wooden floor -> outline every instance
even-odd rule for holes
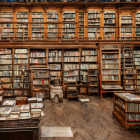
[[[61,103],[55,104],[50,101],[52,100],[46,100],[44,103],[45,107],[44,110],[45,116],[41,117],[40,128],[41,130],[41,126],[71,126],[73,134],[74,134],[74,138],[41,138],[41,140],[140,140],[140,134],[138,130],[132,131],[126,131],[122,125],[112,116],[113,104],[113,97],[106,97],[102,100],[100,100],[100,98],[96,96],[91,96],[88,98],[92,101],[89,103],[81,103],[75,100],[68,101],[64,99],[63,103]]]

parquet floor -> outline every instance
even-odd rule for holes
[[[68,101],[64,99],[63,103],[61,103],[55,104],[50,101],[52,100],[46,100],[44,103],[45,106],[44,111],[45,115],[41,118],[40,124],[40,128],[41,130],[41,126],[71,126],[74,136],[74,138],[41,138],[41,140],[140,140],[140,134],[138,130],[133,131],[126,131],[122,125],[114,118],[112,114],[113,106],[113,97],[106,97],[102,100],[100,100],[100,98],[96,96],[90,96],[89,98],[91,102],[89,103],[81,103],[75,100]]]

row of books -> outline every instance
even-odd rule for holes
[[[12,71],[0,71],[0,76],[12,76]]]
[[[61,59],[61,57],[54,57],[56,58],[53,57],[51,58],[50,59],[49,57],[48,62],[62,62]]]
[[[49,72],[45,71],[37,71],[39,72],[34,72],[33,74],[33,78],[48,78],[49,76]]]
[[[15,53],[28,53],[28,50],[26,49],[15,49]]]
[[[19,90],[14,90],[14,95],[12,96],[27,96],[25,97],[29,96],[29,91],[27,90],[21,90],[17,89]]]
[[[102,70],[102,74],[119,74],[119,70]]]
[[[119,58],[119,54],[102,54],[102,58]]]
[[[111,23],[115,23],[115,19],[106,19],[105,21],[104,19],[104,24]]]
[[[138,103],[127,103],[127,111],[140,111],[140,104]]]
[[[106,14],[105,13],[104,18],[115,18],[115,13],[113,14]]]
[[[0,59],[0,64],[12,64],[12,60],[6,59],[2,58],[4,59]]]
[[[0,54],[11,54],[12,52],[12,50],[10,49],[0,49]]]
[[[75,30],[75,24],[73,23],[65,23],[64,25],[63,23],[63,28],[74,28]]]
[[[34,59],[36,58],[30,58],[30,63],[44,63],[45,64],[46,63],[46,59],[44,58]]]
[[[12,88],[12,84],[1,84],[1,88]]]
[[[14,65],[14,70],[28,70],[28,65]],[[9,67],[10,67],[10,66],[9,65]],[[11,65],[11,67],[12,67],[12,66]]]
[[[12,55],[0,55],[1,60],[3,58],[12,58]]]
[[[61,64],[50,64],[49,66],[50,70],[61,70]]]
[[[14,64],[28,64],[28,59],[14,59]]]
[[[140,121],[140,114],[127,114],[127,121]]]
[[[86,57],[81,57],[81,62],[93,62],[97,61],[97,57],[95,56],[84,56]]]
[[[110,59],[106,60],[104,59],[103,58],[102,63],[106,64],[107,63],[118,63],[119,65],[119,60],[117,59],[113,59],[115,60]]]
[[[28,54],[14,54],[14,58],[28,58]]]
[[[79,62],[79,57],[64,57],[63,60],[64,58],[64,62]]]
[[[33,80],[33,85],[46,85],[50,82],[48,80]]]
[[[20,77],[14,77],[14,82],[28,82],[29,80],[29,78],[27,77],[22,78]]]
[[[30,54],[30,57],[46,57],[46,55],[45,51],[41,52],[37,51],[34,52],[33,50]]]
[[[0,83],[7,82],[12,82],[12,78],[6,77],[5,78],[1,78],[0,81]]]
[[[21,76],[22,75],[22,71],[14,71],[14,76]],[[28,71],[24,71],[24,76],[28,76]]]
[[[21,83],[13,83],[13,88],[29,88],[29,83],[23,83],[25,84]]]
[[[109,75],[107,76],[103,75],[102,78],[103,82],[105,80],[113,80],[111,81],[115,80],[119,80],[119,76],[117,75]]]

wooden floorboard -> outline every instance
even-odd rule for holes
[[[76,100],[72,100],[68,101],[66,99],[61,103],[57,103],[59,104],[52,103],[52,101],[47,99],[44,103],[45,107],[43,111],[44,111],[45,116],[41,117],[40,126],[40,130],[42,126],[71,126],[74,137],[72,138],[39,138],[42,140],[140,140],[140,135],[138,130],[130,131],[126,131],[122,125],[114,118],[112,114],[113,108],[113,97],[106,97],[102,100],[97,96],[90,96],[89,98],[91,102],[89,103],[81,103]]]

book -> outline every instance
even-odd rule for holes
[[[41,103],[31,103],[31,109],[42,109],[43,108],[43,104]]]
[[[16,100],[6,100],[3,102],[3,106],[15,106],[16,104]]]
[[[11,109],[10,107],[4,107],[1,112],[1,117],[8,117],[10,115]]]
[[[30,107],[29,104],[25,104],[27,105],[21,105],[20,110],[20,112],[29,112]]]

